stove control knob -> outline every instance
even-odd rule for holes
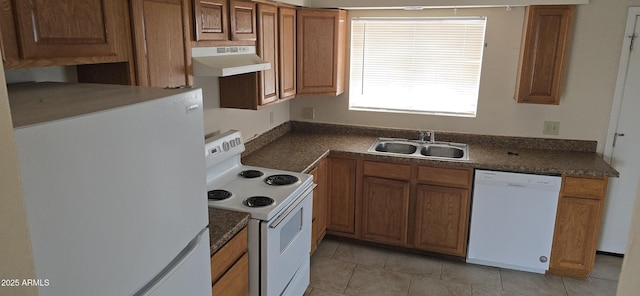
[[[229,142],[231,147],[235,147],[236,145],[236,144],[235,140],[232,140]]]
[[[223,141],[223,149],[226,153],[228,150],[229,152],[230,146],[229,142],[225,141],[224,143]]]
[[[241,144],[241,140],[238,136],[235,140],[236,145],[240,145]]]

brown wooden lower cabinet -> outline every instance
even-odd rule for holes
[[[317,185],[313,193],[312,231],[311,254],[313,254],[320,242],[324,237],[326,233],[327,223],[327,160],[324,160],[313,169],[309,172],[314,176],[314,181]]]
[[[470,205],[470,200],[473,172],[472,168],[421,166],[413,164],[371,161],[362,159],[352,159],[332,158],[329,164],[330,194],[329,218],[329,234],[384,244],[462,257],[466,256]]]
[[[464,257],[466,255],[467,239],[470,204],[470,189],[465,189],[440,186],[426,185],[418,184],[416,188],[414,211],[415,214],[413,224],[414,233],[413,240],[413,245],[416,249]]]
[[[355,216],[356,180],[356,159],[331,157],[330,156],[328,164],[328,213],[327,229],[328,233],[352,237],[355,235]]]
[[[247,244],[247,228],[245,227],[211,257],[212,291],[212,296],[220,295],[239,296],[246,296],[249,292],[249,274]]]
[[[327,161],[327,233],[348,238],[461,257],[466,257],[471,204],[473,168],[441,166],[430,166],[402,163],[372,161],[358,158],[330,157]],[[549,273],[569,277],[585,279],[593,269],[608,181],[607,177],[563,176],[562,187],[559,198],[549,269]]]
[[[608,178],[596,178],[573,176],[563,176],[563,183],[559,199],[549,269],[549,273],[577,278],[586,279],[593,268],[601,223]]]
[[[245,296],[249,294],[249,283],[248,253],[244,253],[244,255],[227,271],[223,277],[213,284],[212,289],[212,295],[239,296]]]
[[[364,177],[362,184],[363,188],[362,193],[362,231],[361,235],[362,239],[369,240],[394,245],[405,246],[407,242],[408,214],[409,208],[409,182],[371,177]]]

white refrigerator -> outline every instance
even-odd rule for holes
[[[210,256],[206,194],[202,97],[200,89],[174,90],[154,88],[91,84],[35,83],[8,86],[26,211],[38,286],[40,296],[59,295],[211,295]]]

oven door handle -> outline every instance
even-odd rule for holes
[[[278,216],[274,222],[270,225],[269,224],[269,228],[277,228],[279,224],[283,222],[286,217],[297,208],[299,204],[303,202],[306,198],[314,189],[317,185],[313,182],[311,186],[304,191],[300,198],[293,203],[295,204],[293,204],[286,209],[284,213]]]

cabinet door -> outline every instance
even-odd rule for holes
[[[260,81],[260,93],[259,104],[262,105],[277,101],[279,96],[278,87],[278,47],[277,43],[278,39],[278,28],[277,24],[278,18],[278,11],[276,6],[260,3],[257,6],[258,28],[258,55],[263,59],[272,65],[270,69],[258,72],[258,76]]]
[[[310,172],[314,176],[314,180],[317,186],[314,190],[313,195],[312,232],[311,253],[313,254],[315,250],[326,233],[327,219],[327,166],[326,161],[322,161],[319,165]]]
[[[191,54],[189,37],[189,20],[187,0],[134,0],[132,4],[133,26],[135,43],[137,76],[139,85],[143,86],[166,87],[172,87],[191,84],[188,69],[191,62]]]
[[[20,53],[22,59],[35,59],[69,57],[110,56],[115,56],[117,52],[116,31],[114,9],[115,1],[99,0],[78,0],[56,1],[34,0],[30,1],[12,1],[15,6],[16,26],[19,35]]]
[[[516,100],[522,103],[559,104],[568,51],[574,6],[528,6],[523,39],[516,89]]]
[[[577,277],[585,279],[591,271],[594,263],[602,213],[603,204],[603,200],[568,196],[561,196],[558,205],[551,258],[549,268],[551,273],[567,276]]]
[[[328,212],[327,230],[342,233],[351,234],[355,234],[355,203],[356,181],[356,159],[330,158],[328,165],[328,177],[329,181]]]
[[[297,94],[312,94],[337,95],[344,92],[344,80],[346,29],[346,12],[339,10],[313,9],[300,9],[298,13],[297,23],[298,27],[297,35],[298,49],[297,54],[298,58],[297,69]]]
[[[232,266],[230,268],[212,287],[212,296],[224,295],[227,296],[245,296],[249,294],[249,270],[248,253],[244,253],[244,255]]]
[[[250,1],[235,0],[231,0],[230,15],[231,39],[234,41],[256,41],[256,4]]]
[[[466,189],[437,186],[423,185],[416,185],[415,207],[415,215],[413,224],[414,230],[413,244],[417,249],[459,256],[465,256],[466,252],[468,229],[470,200],[469,196],[470,192]]]
[[[194,9],[195,35],[196,41],[210,40],[217,41],[224,41],[229,40],[229,11],[228,0],[194,0]]]
[[[407,242],[408,207],[409,201],[409,182],[384,179],[372,177],[364,177],[363,181],[362,202],[362,238],[368,240],[383,243],[401,246],[405,246]]]
[[[280,99],[288,99],[294,97],[296,94],[296,16],[296,10],[292,8],[280,7],[279,10],[279,79]]]

